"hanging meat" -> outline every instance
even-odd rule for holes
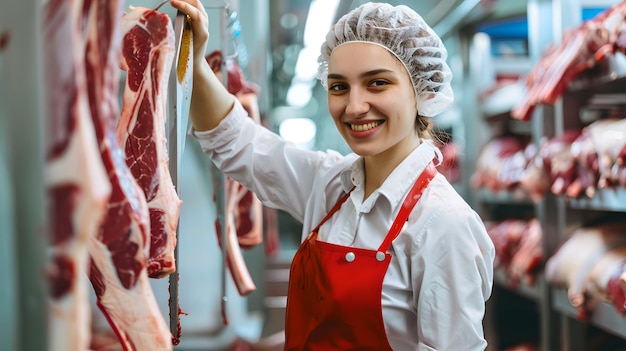
[[[547,281],[552,284],[567,289],[569,301],[579,312],[581,319],[585,317],[589,307],[587,291],[589,280],[594,269],[600,259],[613,250],[626,246],[626,222],[605,222],[601,224],[584,226],[575,230],[571,235],[546,262],[545,269],[545,276]],[[605,279],[600,277],[591,279],[598,281]]]
[[[520,282],[524,282],[528,284],[534,284],[538,270],[543,262],[544,256],[542,241],[543,235],[540,222],[535,218],[529,220],[515,219],[509,219],[496,223],[487,223],[488,233],[494,244],[496,251],[496,256],[495,267],[502,268],[507,274],[507,284],[513,287],[517,286]]]
[[[475,170],[470,179],[471,185],[475,188],[484,188],[491,191],[496,192],[503,190],[509,191],[514,190],[519,184],[521,175],[530,160],[526,156],[525,150],[528,144],[527,138],[514,135],[505,135],[495,137],[483,146],[479,154],[476,164]]]
[[[592,68],[619,49],[618,40],[624,32],[624,20],[626,16],[626,3],[622,2],[604,11],[592,19],[584,22],[578,27],[568,30],[564,35],[560,44],[549,46],[544,52],[540,60],[526,78],[527,93],[511,112],[512,117],[521,120],[529,120],[536,105],[543,103],[548,104],[554,104],[572,82],[583,72]]]
[[[620,182],[618,168],[624,157],[623,153],[626,148],[626,118],[609,118],[599,121],[590,126],[591,137],[596,149],[598,156],[598,170],[599,174],[598,181],[598,188],[602,189],[607,188],[615,188]]]
[[[548,173],[551,184],[551,190],[553,194],[559,195],[563,195],[568,187],[574,182],[577,177],[576,163],[572,153],[572,143],[580,137],[580,130],[565,130],[562,135],[552,138],[541,147],[540,154],[541,159]]]
[[[45,175],[48,201],[49,235],[47,259],[47,274],[49,290],[48,309],[48,344],[50,350],[83,351],[88,349],[91,337],[89,287],[85,277],[89,267],[88,243],[95,238],[111,192],[111,186],[96,141],[93,121],[90,115],[90,102],[87,96],[85,71],[82,64],[84,55],[83,34],[80,30],[83,18],[81,1],[65,1],[46,4],[43,13],[43,41],[45,81],[45,135]]]
[[[590,198],[594,196],[597,189],[617,186],[620,182],[619,178],[620,150],[626,146],[626,119],[600,119],[583,128],[579,137],[572,142],[571,149],[572,156],[576,162],[576,173],[577,179],[567,188],[567,195],[572,198],[577,198],[584,195]]]
[[[586,295],[590,301],[587,304],[589,309],[593,309],[597,302],[605,302],[611,304],[619,314],[624,314],[626,310],[625,304],[626,300],[626,246],[621,246],[610,250],[597,259],[588,275],[584,286]]]
[[[168,166],[169,159],[166,142],[166,102],[169,75],[174,57],[174,33],[171,21],[165,14],[130,7],[131,11],[123,19],[122,57],[120,66],[126,73],[121,115],[117,127],[117,138],[124,151],[126,162],[145,195],[148,204],[150,216],[150,249],[147,271],[150,278],[161,278],[174,272],[176,268],[174,253],[181,203],[171,178]]]
[[[85,42],[85,55],[84,64],[88,82],[87,87],[96,138],[112,189],[105,218],[101,223],[97,236],[91,241],[89,250],[92,261],[90,279],[95,291],[98,305],[118,338],[123,350],[172,350],[171,335],[152,290],[147,273],[147,260],[150,248],[150,220],[146,198],[126,163],[123,150],[117,140],[115,126],[119,111],[118,91],[121,44],[121,2],[104,0],[90,2],[84,6]],[[158,16],[153,12],[143,9],[134,9],[128,16],[137,16],[170,21],[166,15]]]
[[[251,277],[242,254],[241,248],[249,248],[261,243],[263,238],[262,230],[263,208],[260,201],[255,194],[227,176],[225,185],[226,191],[226,209],[225,218],[227,238],[225,243],[219,241],[220,245],[226,244],[226,263],[240,295],[245,296],[257,289]],[[237,97],[250,116],[255,122],[260,123],[260,117],[256,95],[259,88],[254,84],[246,81],[240,68],[232,60],[226,60],[227,84],[228,91]],[[206,56],[207,63],[221,80],[222,68],[224,64],[221,51],[217,50]],[[221,233],[222,229],[216,220],[216,233]]]

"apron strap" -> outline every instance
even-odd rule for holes
[[[336,212],[337,212],[344,202],[349,198],[350,194],[354,188],[354,187],[344,195],[334,206],[321,221],[312,231],[317,233],[320,227]]]
[[[381,252],[386,252],[393,240],[398,236],[414,207],[420,198],[424,190],[437,173],[436,169],[432,161],[430,162],[426,168],[417,179],[402,204],[400,210],[391,227],[385,239],[378,249]]]

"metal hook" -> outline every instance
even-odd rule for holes
[[[170,0],[165,0],[161,1],[155,8],[154,7],[152,11],[156,11],[166,3],[170,2],[168,1]]]

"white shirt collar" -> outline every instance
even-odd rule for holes
[[[442,162],[442,155],[439,149],[429,140],[425,140],[414,150],[395,168],[382,185],[369,196],[366,202],[359,206],[356,202],[362,201],[364,189],[364,162],[363,157],[359,157],[351,166],[342,172],[341,177],[341,182],[343,187],[346,192],[355,187],[351,197],[361,212],[369,212],[374,205],[379,196],[386,198],[392,206],[398,205],[417,178],[426,167],[430,161],[434,161],[436,166]]]

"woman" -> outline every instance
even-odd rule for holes
[[[442,157],[432,140],[430,119],[449,106],[453,98],[450,86],[451,74],[445,61],[447,53],[440,39],[418,14],[407,7],[369,2],[346,14],[329,32],[320,52],[318,77],[328,92],[328,109],[339,131],[354,153],[344,156],[332,151],[323,152],[298,149],[268,130],[254,124],[234,97],[228,94],[205,62],[204,55],[208,38],[208,18],[198,0],[170,0],[173,6],[190,16],[194,33],[194,84],[190,116],[193,127],[191,134],[198,139],[204,151],[224,173],[253,190],[266,206],[284,210],[303,223],[303,241],[291,265],[286,318],[286,350],[484,350],[486,346],[482,325],[486,301],[491,294],[494,248],[479,217],[435,168]]]

